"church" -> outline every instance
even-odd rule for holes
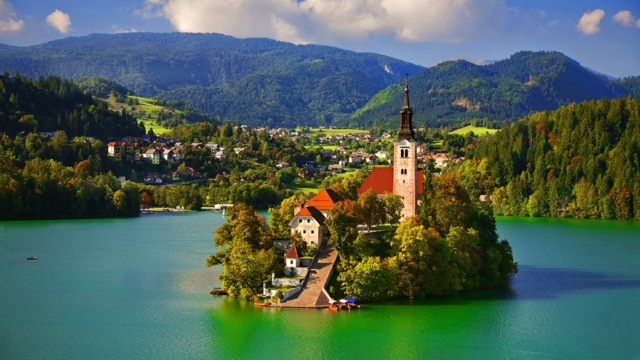
[[[402,220],[417,214],[418,200],[422,194],[423,172],[417,168],[417,143],[415,139],[415,133],[412,124],[413,111],[409,103],[409,96],[408,79],[405,82],[403,106],[400,110],[399,129],[394,144],[393,162],[391,167],[378,167],[374,168],[358,190],[359,195],[371,189],[380,197],[386,193],[392,193],[401,197],[403,201]]]

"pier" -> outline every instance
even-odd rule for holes
[[[290,299],[279,304],[273,304],[272,306],[284,308],[327,308],[330,300],[329,296],[325,289],[325,287],[332,275],[337,257],[337,252],[334,248],[326,246],[322,246],[318,251],[314,262],[311,266],[309,275],[304,284],[301,291],[297,295]]]

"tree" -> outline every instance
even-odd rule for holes
[[[379,257],[366,257],[361,261],[355,263],[349,270],[341,272],[337,279],[342,283],[344,293],[365,301],[380,301],[390,299],[396,295],[397,271],[393,264]]]
[[[272,249],[267,250],[263,249],[257,250],[252,249],[247,243],[239,242],[233,245],[231,250],[223,263],[223,271],[219,278],[222,280],[222,285],[229,293],[231,297],[248,300],[256,296],[261,291],[263,282],[268,280],[272,272],[276,271],[277,264],[279,261],[279,255]]]
[[[364,223],[367,227],[368,232],[373,224],[374,225],[384,222],[386,217],[386,213],[384,207],[384,203],[379,199],[377,195],[372,189],[368,189],[367,191],[359,196],[354,208],[355,215],[359,223]]]
[[[289,227],[289,223],[294,215],[294,205],[303,203],[309,198],[303,194],[297,194],[284,199],[278,207],[270,208],[268,211],[270,215],[269,222],[269,227],[273,232],[274,236],[282,238],[288,238],[291,234],[291,228]]]
[[[329,211],[327,220],[325,222],[330,235],[329,240],[329,244],[334,247],[340,253],[341,257],[348,258],[354,254],[354,249],[353,244],[358,235],[357,226],[357,220],[352,211],[352,202],[348,200],[344,200],[336,205],[334,208]]]
[[[386,221],[391,224],[398,224],[401,218],[401,214],[404,204],[401,197],[392,193],[385,193],[382,199],[385,209]]]

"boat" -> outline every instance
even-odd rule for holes
[[[339,300],[339,307],[344,310],[360,309],[361,306],[356,298],[348,297],[348,298]]]
[[[210,294],[215,295],[228,295],[228,292],[220,287],[214,287],[210,292]]]
[[[335,313],[339,312],[340,308],[340,304],[335,301],[335,300],[330,303],[329,302],[328,308],[329,312]]]
[[[28,259],[26,260],[37,260],[37,257],[35,256],[31,256],[26,258]]]
[[[269,302],[254,302],[254,306],[257,307],[267,307],[271,305],[271,303]]]

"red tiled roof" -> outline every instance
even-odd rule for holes
[[[325,224],[324,223],[325,218],[323,214],[316,208],[312,206],[306,206],[308,207],[303,207],[299,212],[294,215],[297,216],[308,216],[312,217],[321,225]]]
[[[376,194],[393,193],[393,167],[376,167],[370,173],[358,190],[358,194],[361,194],[365,192],[371,187]],[[423,170],[418,170],[417,193],[421,196],[423,188]]]
[[[306,202],[307,207],[314,207],[319,210],[329,210],[333,208],[337,203],[343,200],[334,190],[330,189],[323,189],[316,195]]]
[[[299,258],[299,257],[296,246],[294,243],[287,251],[285,255],[285,258],[293,259],[294,257],[295,259]]]

